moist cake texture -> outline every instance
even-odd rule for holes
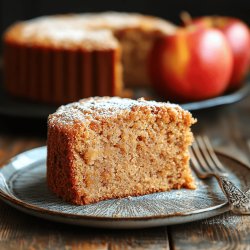
[[[141,195],[174,189],[185,188],[195,189],[195,184],[190,172],[188,147],[192,142],[193,137],[190,127],[196,121],[189,112],[174,104],[151,101],[145,101],[144,99],[134,100],[116,97],[95,97],[86,99],[60,107],[57,111],[48,117],[48,135],[47,180],[50,190],[66,201],[80,205],[92,203],[107,199]]]

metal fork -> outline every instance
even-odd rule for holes
[[[216,155],[210,142],[207,136],[197,136],[194,141],[190,149],[191,165],[199,178],[204,179],[212,177],[216,177],[217,180],[223,192],[227,198],[230,208],[233,213],[240,214],[250,214],[250,190],[244,192],[237,187],[229,180],[228,175],[226,170]]]

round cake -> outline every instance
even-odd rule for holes
[[[4,64],[5,88],[10,95],[43,103],[62,104],[78,100],[82,98],[93,96],[124,96],[124,86],[127,87],[150,84],[147,69],[147,58],[154,41],[161,36],[174,33],[176,27],[163,19],[132,13],[104,12],[106,13],[77,14],[46,16],[14,24],[4,33]]]

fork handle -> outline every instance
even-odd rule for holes
[[[218,181],[222,189],[222,190],[227,198],[232,212],[238,214],[250,214],[250,193],[248,192],[244,192],[242,191],[231,182],[226,176],[214,174],[214,175]]]

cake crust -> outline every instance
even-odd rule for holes
[[[115,97],[95,97],[81,100],[75,103],[60,107],[57,111],[48,117],[48,147],[47,170],[47,180],[49,188],[57,195],[65,200],[78,205],[88,204],[108,199],[142,195],[174,189],[185,188],[195,188],[195,184],[189,169],[189,160],[188,147],[192,141],[192,135],[190,127],[195,121],[189,112],[183,110],[180,106],[168,103],[160,103],[152,101],[124,99]]]

